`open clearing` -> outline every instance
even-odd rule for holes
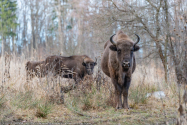
[[[138,67],[133,77],[129,92],[129,103],[130,109],[128,110],[123,109],[117,110],[115,108],[115,103],[113,93],[113,86],[111,83],[110,79],[103,76],[104,78],[101,85],[99,91],[97,88],[96,80],[90,77],[87,78],[77,86],[77,88],[69,92],[64,94],[64,104],[61,103],[60,98],[59,87],[57,83],[52,90],[53,82],[49,82],[49,87],[47,84],[47,79],[45,78],[39,79],[35,78],[30,82],[26,84],[25,78],[24,67],[19,70],[10,70],[14,77],[12,77],[5,82],[3,93],[1,90],[0,101],[0,117],[1,123],[14,123],[18,122],[27,124],[35,122],[36,123],[40,122],[45,123],[59,123],[82,124],[132,124],[165,124],[167,123],[172,124],[176,124],[176,119],[179,115],[178,116],[179,100],[179,93],[177,85],[173,82],[170,84],[166,84],[159,78],[161,73],[157,74],[157,72],[150,76],[146,75],[154,72],[152,68],[146,70],[147,73],[143,73],[142,67]],[[146,94],[154,92],[156,91],[164,91],[166,97],[162,99],[157,99],[153,97],[146,98]],[[68,86],[75,81],[71,80],[66,80],[61,78],[56,81],[64,85]],[[182,85],[180,93],[182,97],[182,95],[184,90]],[[21,75],[17,75],[19,71]]]

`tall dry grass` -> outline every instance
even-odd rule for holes
[[[60,99],[61,94],[60,91],[60,86],[68,86],[74,83],[74,80],[69,79],[57,78],[57,80],[53,80],[52,74],[47,77],[41,79],[36,77],[31,80],[30,82],[26,82],[25,63],[28,61],[21,57],[11,61],[10,66],[10,74],[11,78],[6,78],[3,86],[3,90],[0,94],[0,122],[6,122],[14,121],[21,122],[61,122],[63,121],[69,123],[78,123],[78,118],[83,122],[88,122],[89,118],[93,118],[92,123],[108,122],[107,118],[108,119],[119,119],[120,122],[124,122],[121,120],[131,117],[132,121],[127,121],[136,123],[138,122],[145,123],[142,121],[143,117],[147,119],[145,122],[147,123],[151,123],[167,121],[171,119],[175,119],[178,113],[177,109],[178,107],[178,91],[175,78],[172,72],[169,77],[170,78],[169,83],[165,83],[163,70],[153,67],[149,67],[142,65],[138,65],[135,72],[132,77],[132,82],[129,91],[129,105],[131,110],[124,113],[124,110],[117,111],[114,109],[115,105],[114,96],[114,88],[109,78],[102,74],[101,85],[99,90],[96,82],[96,78],[99,68],[95,68],[95,75],[92,77],[86,77],[85,80],[79,83],[76,89],[64,94],[64,103],[63,105]],[[151,97],[147,98],[145,94],[154,92],[156,91],[164,91],[166,97],[162,100]],[[2,73],[4,72],[1,72],[0,81],[2,81]],[[183,89],[181,86],[181,92]],[[183,92],[180,93],[182,96]],[[114,122],[114,120],[109,122]]]

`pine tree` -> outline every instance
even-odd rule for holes
[[[1,55],[2,53],[2,69],[4,66],[4,62],[3,58],[4,54],[4,38],[8,36],[13,36],[11,37],[15,36],[14,30],[15,30],[17,25],[19,25],[16,22],[17,17],[16,16],[16,10],[17,5],[16,1],[8,0],[0,0],[0,33],[2,44]],[[3,84],[3,81],[2,82]],[[2,87],[3,89],[3,86]]]
[[[14,29],[15,31],[17,25],[18,25],[16,22],[17,17],[16,16],[16,10],[17,5],[16,1],[8,0],[1,0],[0,3],[0,32],[2,42],[3,40],[3,39],[8,36],[12,36],[12,37],[16,35],[14,32]],[[3,48],[3,42],[2,43],[2,50]],[[3,54],[3,49],[2,52]]]

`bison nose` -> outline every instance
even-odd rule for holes
[[[91,69],[90,69],[87,70],[88,75],[94,74],[93,73]]]
[[[130,62],[123,62],[122,65],[124,67],[130,67]]]

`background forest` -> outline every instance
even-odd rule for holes
[[[186,92],[187,76],[187,0],[85,0],[0,0],[0,52],[1,58],[0,73],[1,87],[2,89],[0,97],[0,110],[2,113],[0,116],[0,122],[8,122],[12,121],[21,122],[60,122],[81,123],[87,122],[100,124],[104,122],[109,124],[113,123],[142,124],[160,123],[169,124],[175,124],[179,119],[179,123],[184,122],[180,119],[186,115],[187,108],[183,107],[182,113],[180,109],[185,99],[181,96]],[[93,58],[98,57],[98,64],[93,78],[97,78],[100,74],[103,79],[99,90],[97,81],[88,79],[83,82],[81,87],[64,95],[65,103],[59,105],[57,91],[49,89],[46,85],[46,80],[37,78],[33,79],[26,88],[25,71],[25,63],[28,61],[39,61],[43,60],[50,55],[61,55],[65,56],[76,55],[83,55],[85,54]],[[110,36],[119,30],[122,30],[136,42],[135,32],[142,38],[138,45],[142,48],[136,53],[137,68],[134,74],[130,89],[129,98],[132,110],[128,111],[118,111],[114,110],[113,87],[109,78],[103,74],[100,68],[100,60],[104,47],[105,42],[109,40]],[[165,99],[146,98],[146,93],[151,93],[157,91],[164,91],[166,95]],[[8,54],[10,57],[10,78],[5,75],[7,62],[5,58]],[[65,80],[59,77],[59,82],[64,85],[71,83],[71,80]]]

